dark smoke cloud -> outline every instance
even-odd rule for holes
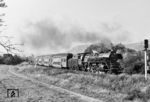
[[[54,49],[69,49],[72,45],[72,44],[77,42],[78,43],[86,43],[99,42],[103,40],[107,40],[107,42],[110,42],[109,39],[108,39],[104,37],[100,34],[92,32],[88,32],[78,27],[72,28],[65,32],[66,31],[62,31],[62,29],[55,25],[56,24],[50,21],[44,20],[39,22],[33,23],[29,22],[25,28],[27,29],[26,33],[25,31],[22,37],[21,35],[22,42],[27,45],[33,48],[38,49],[44,48],[46,47],[53,50]]]
[[[49,49],[46,51],[59,51],[65,49],[67,49],[66,50],[71,48],[73,44],[78,43],[97,43],[102,42],[108,45],[112,44],[111,43],[111,41],[127,41],[125,40],[129,39],[129,35],[132,35],[128,31],[123,29],[122,25],[121,25],[117,23],[110,23],[112,24],[106,23],[101,23],[100,32],[91,32],[77,26],[69,25],[72,27],[70,27],[66,30],[64,30],[63,26],[59,26],[55,23],[49,20],[42,20],[40,21],[35,23],[31,22],[28,22],[24,28],[24,29],[20,32],[24,34],[21,35],[21,40],[27,48],[35,49],[33,50],[35,51],[43,52],[44,48]]]

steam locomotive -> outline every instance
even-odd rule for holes
[[[72,70],[88,71],[94,73],[104,72],[107,73],[113,73],[117,74],[122,72],[122,67],[121,69],[120,63],[119,63],[122,58],[122,55],[113,51],[111,51],[107,53],[94,54],[92,53],[80,53],[76,54],[68,53],[62,53],[49,55],[39,56],[36,58],[35,63],[38,65],[44,66],[48,66],[60,68],[64,68]]]

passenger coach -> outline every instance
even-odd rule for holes
[[[68,68],[68,59],[72,58],[73,54],[69,53],[61,53],[59,54],[48,55],[38,56],[36,59],[36,63],[37,65],[50,66],[60,68]]]
[[[72,58],[73,54],[69,53],[62,53],[60,54],[56,54],[52,55],[52,65],[53,67],[64,68],[68,68],[68,59]]]

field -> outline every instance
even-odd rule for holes
[[[12,66],[0,65],[0,102],[88,102],[77,97],[69,94],[69,93],[54,89],[53,87],[49,87],[47,84],[47,86],[28,79],[22,78],[16,75],[12,74],[11,70],[8,69],[12,68],[13,70]],[[7,89],[19,89],[19,97],[8,97],[7,94]]]
[[[13,66],[1,65],[0,68],[0,102],[150,102],[150,76],[148,76],[148,80],[147,81],[144,79],[144,75],[132,75],[132,76],[124,74],[116,75],[104,74],[100,74],[98,75],[85,72],[74,71],[63,69],[54,68],[38,66],[36,68],[32,65],[26,64],[19,64],[21,65]],[[10,98],[6,97],[6,92],[8,88],[18,88],[20,91],[20,96],[17,98]],[[16,75],[11,72],[17,73],[20,75]],[[29,77],[29,79],[24,78],[24,76]],[[90,101],[92,100],[99,100],[97,101]]]
[[[88,73],[76,71],[71,71],[64,69],[53,68],[47,67],[38,66],[35,68],[31,65],[21,65],[15,67],[15,71],[17,71],[17,72],[31,77],[37,80],[53,85],[84,95],[98,99],[102,100],[106,102],[147,102],[149,101],[150,102],[150,76],[149,76],[147,81],[145,81],[144,76],[145,75],[131,75],[133,76],[123,74],[117,75],[101,74],[99,75]]]

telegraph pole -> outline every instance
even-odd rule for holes
[[[144,45],[145,51],[144,49],[145,61],[145,80],[147,80],[147,52],[148,44],[148,40],[146,38],[144,41]]]

